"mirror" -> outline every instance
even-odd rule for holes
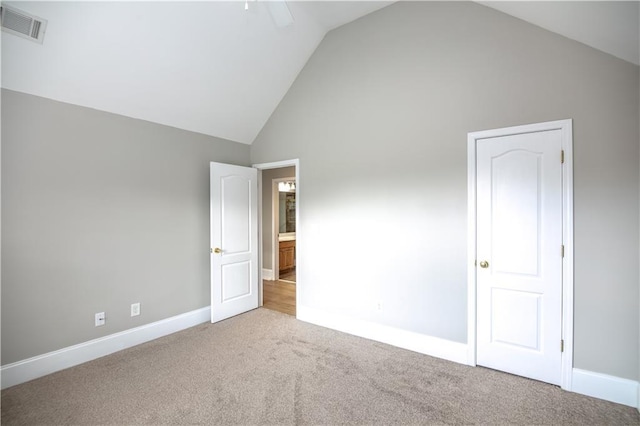
[[[279,192],[279,233],[287,233],[296,232],[295,210],[296,210],[296,192]]]

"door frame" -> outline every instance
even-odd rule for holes
[[[263,306],[263,278],[262,274],[263,266],[263,210],[262,206],[263,202],[262,195],[263,190],[262,171],[265,170],[295,166],[296,196],[296,266],[296,306],[300,306],[300,298],[302,282],[299,271],[301,247],[300,240],[301,235],[300,218],[300,163],[299,159],[291,159],[282,161],[253,164],[252,167],[258,169],[258,211],[259,233],[259,269],[260,273],[259,288],[259,306]],[[296,319],[299,311],[296,308]]]
[[[474,132],[468,133],[467,148],[468,160],[467,164],[468,184],[468,235],[467,239],[468,269],[467,279],[468,285],[467,299],[468,303],[468,329],[467,333],[468,345],[467,364],[476,367],[477,332],[476,334],[477,320],[476,267],[476,249],[477,245],[476,232],[477,199],[476,194],[476,148],[478,140],[487,138],[556,130],[561,130],[561,148],[564,152],[564,162],[562,170],[562,221],[564,252],[562,268],[562,306],[561,331],[564,344],[564,350],[561,355],[561,389],[571,390],[572,384],[573,354],[573,310],[574,288],[573,193],[573,150],[572,119],[561,120]]]
[[[295,181],[295,177],[277,178],[272,179],[272,233],[272,266],[273,270],[272,274],[275,281],[279,279],[279,241],[275,239],[276,234],[279,234],[279,200],[277,205],[276,201],[279,197],[278,183],[282,182]],[[297,187],[296,189],[296,201],[297,199]],[[297,232],[296,234],[296,245],[297,243]],[[296,223],[296,231],[297,229],[297,221]]]

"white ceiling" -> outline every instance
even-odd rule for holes
[[[590,46],[632,63],[640,66],[640,2],[636,1],[478,1],[482,4],[511,15]]]
[[[2,87],[18,91],[249,144],[253,141],[327,31],[388,5],[393,2],[343,1],[287,1],[294,23],[282,28],[275,25],[266,2],[249,0],[249,11],[244,10],[244,1],[226,2],[4,2],[48,20],[47,32],[42,45],[2,33]],[[482,2],[487,5],[612,54],[635,64],[640,62],[638,1],[625,2]]]
[[[3,32],[2,41],[2,86],[6,88],[245,143],[252,142],[328,30],[391,3],[288,2],[295,23],[282,29],[275,25],[265,2],[249,1],[249,10],[245,11],[244,2],[7,2],[9,4],[49,21],[42,46]]]

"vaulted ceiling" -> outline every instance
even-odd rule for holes
[[[253,141],[327,32],[339,26],[389,5],[392,1],[304,1],[272,2],[249,0],[247,11],[244,1],[215,2],[3,2],[47,20],[48,24],[43,44],[38,44],[6,33],[2,33],[2,87],[61,101],[141,119],[248,144]],[[486,5],[597,48],[632,63],[640,63],[638,2],[481,2]]]

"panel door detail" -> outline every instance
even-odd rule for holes
[[[476,153],[477,169],[477,322],[477,364],[554,384],[560,384],[561,375],[562,297],[562,192],[561,135],[560,130],[554,130],[480,139],[477,142]]]
[[[258,307],[258,264],[257,169],[212,162],[210,166],[211,206],[211,321],[216,322]]]

